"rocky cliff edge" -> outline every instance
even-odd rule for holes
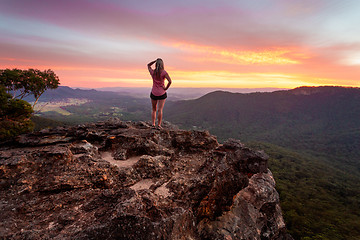
[[[287,234],[279,203],[279,199],[272,174],[267,167],[267,156],[262,152],[253,151],[236,140],[229,140],[221,145],[208,132],[179,130],[169,125],[161,130],[154,130],[145,122],[123,122],[115,119],[104,122],[65,128],[60,127],[20,136],[14,141],[3,143],[0,147],[0,208],[1,214],[0,239],[167,239],[220,239],[228,240],[243,239],[293,239]]]

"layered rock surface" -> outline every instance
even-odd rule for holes
[[[1,213],[0,232],[0,239],[167,239],[252,239],[292,239],[286,232],[273,177],[267,166],[267,157],[264,153],[251,150],[236,140],[229,140],[221,145],[208,132],[179,130],[169,125],[161,130],[152,130],[147,123],[141,122],[136,123],[111,120],[106,122],[66,128],[57,128],[21,136],[11,142],[3,143],[0,147],[0,209]]]

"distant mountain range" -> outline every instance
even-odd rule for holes
[[[187,128],[198,128],[207,129],[221,140],[231,137],[239,139],[246,142],[255,141],[269,142],[277,145],[294,149],[307,151],[316,154],[342,165],[345,161],[360,172],[360,88],[330,87],[301,87],[291,90],[270,92],[272,93],[255,93],[245,94],[220,91],[213,92],[195,100],[179,101],[165,105],[165,115],[167,120],[174,123]]]
[[[90,100],[102,98],[115,98],[120,96],[119,93],[112,92],[106,91],[98,91],[94,89],[76,89],[65,86],[60,86],[56,89],[50,89],[44,92],[38,101],[43,102],[56,101],[63,100],[69,98],[85,98]],[[30,102],[35,100],[34,99],[33,97],[27,97],[25,100]]]
[[[44,102],[62,100],[68,98],[84,98],[88,99],[111,98],[121,96],[125,97],[138,98],[149,98],[151,88],[146,88],[112,87],[92,89],[82,88],[73,88],[66,86],[60,86],[56,89],[52,89],[45,91],[39,100]],[[214,88],[170,88],[168,91],[168,100],[173,101],[181,100],[194,99],[198,98],[208,93],[218,90]],[[224,91],[234,92],[238,93],[261,92],[269,92],[281,89],[276,88],[235,88],[233,89],[221,89]],[[30,101],[28,102],[34,101],[34,97],[29,97],[24,100]]]
[[[219,90],[231,92],[236,93],[240,93],[263,92],[270,92],[278,90],[285,90],[278,88],[221,88],[223,89],[215,88],[183,88],[171,87],[168,91],[168,100],[173,101],[182,100],[195,99],[200,97],[211,92]],[[150,93],[151,88],[139,88],[117,87],[108,87],[106,88],[101,88],[95,89],[101,91],[110,91],[117,92],[123,95],[126,95],[134,97],[143,98],[148,98]]]

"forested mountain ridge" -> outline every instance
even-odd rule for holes
[[[274,174],[279,192],[285,219],[290,232],[295,239],[359,239],[360,179],[360,88],[330,87],[302,87],[291,90],[268,93],[256,93],[244,94],[219,91],[211,93],[197,99],[170,103],[166,104],[165,115],[166,119],[185,128],[207,129],[221,141],[229,137],[236,138],[253,147],[257,146],[265,151],[270,156],[269,165]]]
[[[324,156],[341,165],[345,160],[347,165],[355,166],[360,172],[360,88],[330,87],[301,87],[291,90],[268,93],[252,93],[248,94],[232,93],[219,91],[208,94],[196,100],[192,100],[175,102],[166,106],[166,118],[172,122],[187,127],[195,126],[208,129],[221,140],[230,137],[238,138],[245,142],[252,141],[260,141],[269,142],[280,146],[293,148]]]

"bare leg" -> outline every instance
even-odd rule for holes
[[[159,100],[158,107],[159,105],[158,114],[158,126],[161,127],[163,112],[163,110],[165,102],[166,99],[162,99],[164,100]]]
[[[152,107],[152,111],[151,115],[152,119],[152,126],[155,126],[156,117],[157,103],[159,101],[151,99]]]

